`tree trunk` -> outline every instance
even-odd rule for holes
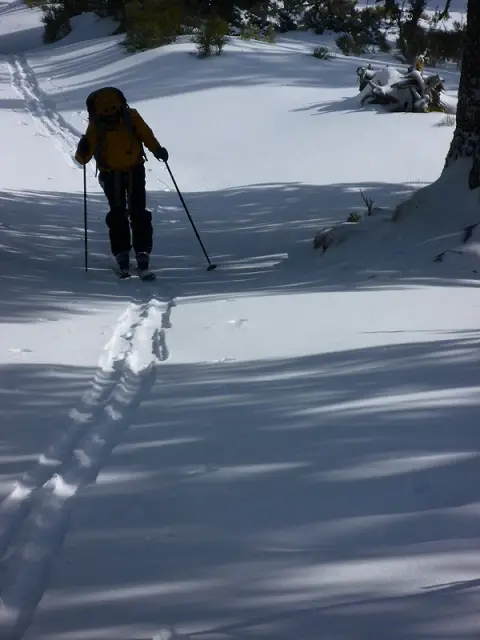
[[[457,123],[452,142],[446,160],[445,169],[459,158],[472,158],[472,166],[469,176],[469,188],[474,189],[480,187],[480,0],[468,0],[467,11],[467,28],[464,48],[458,97]]]
[[[419,27],[419,23],[427,4],[426,0],[410,0],[408,13],[409,19],[402,25],[402,34],[405,45],[405,54],[409,62],[413,65],[418,54],[423,52],[424,46],[423,30]]]

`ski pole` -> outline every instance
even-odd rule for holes
[[[84,241],[85,263],[85,271],[88,272],[88,256],[87,223],[87,179],[86,166],[84,163],[83,168],[83,175],[84,197]]]
[[[209,271],[216,269],[217,265],[211,262],[209,257],[198,232],[182,195],[167,161],[165,161],[165,164],[184,208],[187,215],[194,231],[209,265],[206,270]]]

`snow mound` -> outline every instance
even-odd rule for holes
[[[313,249],[321,249],[321,256],[333,248],[350,242],[341,257],[347,260],[351,259],[366,264],[373,258],[378,263],[389,263],[393,268],[401,267],[408,252],[409,264],[448,263],[465,273],[477,273],[480,269],[480,189],[468,190],[468,177],[471,161],[467,159],[457,161],[442,173],[436,181],[417,191],[393,210],[372,211],[372,215],[363,217],[357,222],[346,222],[318,230],[313,239]]]
[[[374,208],[370,215],[363,216],[357,221],[349,221],[319,230],[315,235],[313,242],[314,249],[321,249],[324,254],[329,248],[343,243],[352,236],[370,231],[375,227],[384,222],[392,222],[392,211]]]
[[[471,168],[472,159],[460,159],[444,170],[438,179],[422,189],[416,192],[412,198],[400,204],[397,208],[395,214],[395,221],[416,215],[421,215],[436,226],[449,227],[453,224],[457,227],[474,224],[480,219],[480,194],[478,189],[472,191],[468,187],[468,175]]]
[[[117,22],[110,18],[101,18],[92,12],[87,12],[70,19],[72,31],[55,44],[63,46],[77,44],[86,41],[110,36],[118,26]]]

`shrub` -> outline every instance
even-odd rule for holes
[[[255,40],[273,43],[276,41],[276,29],[273,23],[269,23],[263,26],[259,25],[254,22],[249,22],[241,25],[240,30],[240,37],[244,40]]]
[[[276,40],[276,32],[275,28],[273,24],[269,24],[264,30],[263,35],[265,41],[270,43],[274,43]]]
[[[359,55],[365,53],[366,49],[365,45],[361,43],[356,41],[352,35],[345,33],[336,38],[335,42],[342,53],[347,56],[352,55]]]
[[[60,3],[56,4],[44,4],[42,11],[42,22],[44,26],[43,41],[46,44],[51,44],[63,38],[71,31],[71,27],[68,14],[64,6]]]
[[[247,24],[241,26],[240,31],[240,35],[241,39],[246,40],[252,40],[250,39],[260,40],[260,27],[254,24]]]
[[[447,113],[444,117],[437,125],[441,127],[445,126],[450,127],[454,127],[456,124],[456,118],[455,114]]]
[[[126,5],[126,36],[122,44],[129,52],[141,51],[172,43],[182,31],[182,21],[183,15],[179,6],[162,0],[133,0]]]
[[[351,212],[347,218],[347,222],[354,223],[360,222],[362,218],[362,216],[361,214],[356,212]]]
[[[192,37],[192,41],[197,44],[197,56],[200,58],[205,58],[210,56],[214,53],[219,56],[222,52],[224,47],[228,40],[229,27],[227,22],[218,16],[213,15],[204,20]]]
[[[322,45],[315,48],[312,53],[313,57],[314,57],[321,60],[330,60],[334,57],[333,55],[327,47],[323,45]]]

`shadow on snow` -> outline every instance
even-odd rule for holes
[[[95,484],[80,496],[65,550],[53,569],[50,589],[42,601],[35,622],[35,638],[57,638],[75,632],[84,638],[115,637],[121,640],[148,637],[154,630],[171,626],[189,638],[236,638],[261,637],[277,639],[335,637],[369,640],[386,627],[394,640],[426,639],[446,634],[459,639],[477,637],[472,615],[479,573],[476,504],[478,500],[478,402],[471,385],[478,377],[478,333],[436,342],[363,349],[284,360],[228,364],[168,365],[157,369],[157,382]],[[31,370],[25,377],[43,375]]]
[[[254,185],[212,192],[184,194],[211,259],[219,264],[216,272],[205,272],[206,262],[184,211],[175,192],[149,192],[149,204],[154,216],[155,239],[152,265],[160,270],[160,279],[148,289],[137,280],[118,282],[111,271],[107,229],[104,220],[106,211],[104,198],[98,194],[89,194],[89,273],[84,272],[83,198],[79,193],[1,192],[0,197],[0,284],[2,295],[0,317],[4,322],[12,319],[32,321],[40,314],[72,313],[70,301],[139,296],[154,291],[159,298],[176,296],[319,291],[404,286],[419,282],[454,283],[459,274],[446,266],[432,262],[436,254],[451,245],[453,236],[458,242],[461,232],[436,238],[433,230],[431,246],[424,247],[424,239],[400,238],[394,248],[389,244],[372,255],[371,244],[367,243],[365,255],[356,253],[354,241],[343,253],[336,249],[324,255],[312,249],[312,237],[320,227],[345,220],[349,212],[358,210],[361,203],[360,188],[380,206],[391,207],[407,197],[411,190],[410,186],[376,183],[358,185],[340,184],[317,186],[298,184],[276,184]],[[408,257],[415,246],[424,258],[415,264]],[[385,267],[387,258],[395,261],[393,270]],[[471,270],[464,276],[472,278]]]

